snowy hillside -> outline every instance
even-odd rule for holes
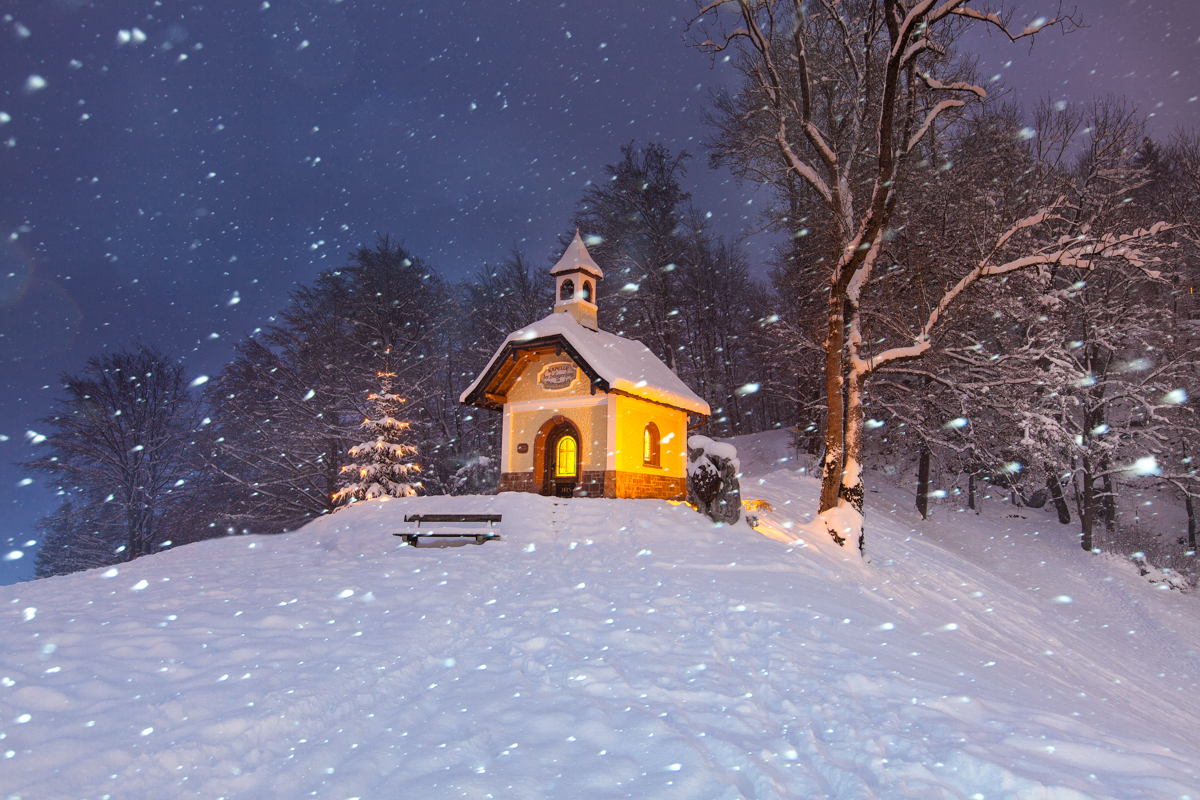
[[[918,523],[908,497],[879,486],[868,498],[870,564],[803,528],[815,510],[816,481],[783,469],[744,480],[743,495],[772,503],[760,533],[740,525],[715,529],[690,508],[652,501],[563,500],[525,495],[375,501],[355,506],[289,535],[209,541],[106,569],[0,589],[0,795],[24,798],[643,798],[1086,798],[1200,798],[1200,606],[1194,596],[1156,589],[1125,563],[1082,554],[1070,529],[1032,519],[941,513],[936,522]],[[390,535],[414,511],[501,512],[503,542],[449,549],[413,549]],[[744,449],[744,469],[764,471],[788,454],[765,440]]]

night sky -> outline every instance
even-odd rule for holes
[[[231,345],[284,307],[288,290],[345,261],[348,251],[387,232],[454,279],[502,258],[514,242],[541,264],[569,223],[575,202],[628,142],[660,141],[695,155],[686,183],[698,205],[714,214],[718,232],[734,236],[756,220],[754,191],[706,168],[701,113],[710,87],[735,79],[732,70],[685,46],[689,2],[360,2],[356,0],[279,0],[244,2],[9,0],[0,15],[0,437],[0,537],[0,553],[23,549],[24,558],[0,562],[0,584],[32,575],[36,521],[55,506],[54,496],[15,465],[36,451],[27,438],[60,395],[58,376],[81,369],[87,357],[140,339],[179,354],[196,374],[214,374],[230,356]],[[1178,126],[1200,127],[1200,9],[1194,0],[1078,0],[1086,29],[1040,36],[1033,48],[974,34],[966,44],[980,53],[980,71],[1027,104],[1041,97],[1076,101],[1116,92],[1134,100],[1162,139]],[[771,241],[762,235],[747,242],[756,275],[763,276]],[[1023,3],[1018,20],[1053,12],[1058,3]]]

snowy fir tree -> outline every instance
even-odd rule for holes
[[[412,480],[412,476],[420,471],[420,466],[410,459],[417,454],[417,447],[402,441],[411,424],[397,418],[406,400],[393,392],[395,373],[386,368],[378,373],[381,390],[368,396],[368,415],[360,426],[371,437],[348,450],[352,463],[342,466],[342,472],[351,478],[333,497],[338,504],[387,496],[402,497],[415,495],[420,483]]]

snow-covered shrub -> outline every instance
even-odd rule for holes
[[[1135,563],[1140,559],[1146,562],[1151,570],[1169,569],[1180,575],[1191,586],[1200,585],[1200,561],[1186,543],[1186,519],[1181,519],[1184,510],[1172,506],[1172,497],[1139,492],[1127,485],[1122,493],[1126,496],[1118,511],[1117,524],[1110,529],[1098,524],[1094,542],[1095,547],[1104,553],[1110,553],[1124,561]],[[1144,513],[1149,509],[1136,507],[1133,502],[1143,502],[1146,496],[1152,497],[1158,513],[1158,517],[1138,517],[1139,510]]]
[[[1107,554],[1107,558],[1120,565],[1122,569],[1131,570],[1159,589],[1166,590],[1177,590],[1181,592],[1189,592],[1193,587],[1193,582],[1186,576],[1171,568],[1159,567],[1150,562],[1145,552],[1136,552],[1128,556],[1113,553]]]
[[[1131,559],[1138,568],[1140,575],[1145,577],[1147,581],[1161,588],[1173,589],[1185,592],[1192,588],[1187,578],[1172,568],[1161,568],[1148,564],[1144,558],[1135,558]]]
[[[499,476],[499,467],[498,460],[485,455],[477,455],[455,471],[449,482],[449,494],[455,495],[484,494],[491,494],[495,492]]]
[[[688,438],[688,453],[687,476],[688,500],[701,512],[716,522],[732,524],[740,519],[742,511],[739,480],[740,465],[734,445],[719,443],[705,436],[694,435]]]

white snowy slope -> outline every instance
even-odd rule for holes
[[[782,470],[744,481],[744,496],[772,503],[763,532],[804,540],[791,546],[740,525],[715,529],[687,507],[652,501],[545,498],[527,495],[370,501],[323,519],[290,536],[229,538],[185,547],[120,567],[0,588],[0,798],[117,798],[737,798],[1200,798],[1199,630],[1196,597],[1157,590],[1123,565],[1079,552],[1071,530],[1039,518],[954,514],[939,506],[934,523],[915,523],[909,497],[884,490],[868,495],[870,564],[801,527],[815,510],[816,482]],[[411,549],[389,534],[413,511],[500,512],[503,541],[451,549]],[[773,461],[743,450],[746,470]]]

